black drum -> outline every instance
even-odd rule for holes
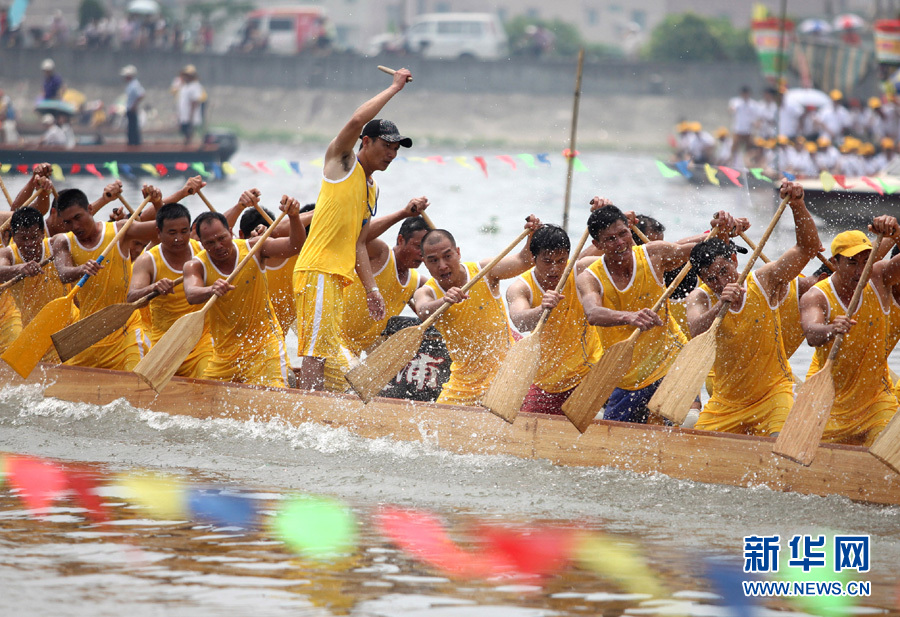
[[[379,395],[386,397],[407,399],[418,401],[435,401],[439,395],[443,384],[449,379],[451,362],[449,354],[440,334],[434,327],[430,327],[426,332],[417,354],[410,362],[385,388]],[[419,325],[421,321],[415,317],[398,317],[390,318],[383,332],[383,336],[389,336],[405,328]]]

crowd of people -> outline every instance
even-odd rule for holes
[[[822,171],[850,177],[875,175],[883,171],[896,158],[900,141],[900,106],[894,96],[871,97],[863,104],[856,98],[846,99],[840,90],[832,90],[825,101],[819,100],[827,95],[804,101],[803,96],[795,97],[780,94],[774,87],[766,89],[761,100],[754,100],[750,87],[743,87],[739,96],[731,100],[729,107],[732,117],[731,128],[720,127],[711,132],[704,130],[700,122],[687,120],[678,123],[673,143],[676,161],[726,166],[740,170],[760,168],[775,174],[785,171],[799,178],[818,177]]]
[[[491,261],[490,256],[470,256],[449,230],[432,228],[424,215],[430,201],[416,196],[396,212],[378,214],[379,189],[372,175],[388,168],[401,149],[413,146],[392,121],[375,117],[412,77],[409,70],[396,71],[391,86],[360,106],[325,151],[322,186],[313,206],[304,208],[291,196],[280,197],[281,221],[261,209],[261,192],[248,188],[227,212],[205,212],[193,220],[181,202],[203,189],[201,177],[190,178],[180,190],[166,197],[156,188],[145,184],[143,194],[150,204],[133,225],[125,229],[121,210],[107,223],[95,218],[103,207],[121,195],[121,183],[111,183],[94,202],[78,188],[64,189],[53,201],[49,165],[38,166],[4,218],[10,221],[11,243],[0,251],[0,283],[24,276],[24,280],[0,296],[2,315],[0,349],[14,343],[23,325],[82,276],[90,276],[69,323],[112,305],[156,294],[146,312],[135,312],[125,326],[68,360],[68,364],[128,371],[134,369],[147,349],[161,341],[178,318],[197,310],[213,296],[219,299],[206,315],[206,332],[178,369],[177,375],[277,387],[347,391],[347,369],[378,342],[387,320],[410,303],[423,320],[445,306],[436,324],[453,362],[437,402],[477,406],[497,375],[517,334],[535,329],[545,309],[550,314],[542,332],[539,370],[521,409],[556,414],[606,350],[639,330],[633,359],[604,407],[604,418],[642,424],[652,420],[647,406],[686,340],[709,329],[724,302],[731,304],[715,336],[717,355],[708,386],[711,397],[699,413],[698,429],[762,435],[779,434],[792,404],[794,376],[789,359],[805,340],[816,349],[810,373],[821,367],[838,333],[846,337],[834,365],[835,403],[823,437],[829,442],[871,444],[897,411],[898,402],[886,359],[900,337],[900,254],[876,262],[858,312],[848,316],[847,307],[871,250],[882,256],[900,240],[900,224],[891,216],[876,217],[869,229],[886,240],[875,248],[862,230],[843,231],[833,239],[827,265],[808,278],[800,273],[822,248],[800,185],[785,181],[780,190],[792,212],[796,244],[755,271],[739,286],[734,236],[746,231],[750,223],[720,210],[693,235],[675,242],[665,239],[665,225],[650,216],[624,212],[606,199],[594,197],[586,224],[593,244],[575,256],[565,230],[528,215],[524,225],[528,239],[519,250],[504,257],[466,291],[462,290]],[[686,279],[659,312],[652,309],[677,271],[689,262],[696,277]],[[284,333],[297,328],[299,366],[291,367],[286,351]],[[96,260],[122,228],[117,248],[101,266]],[[393,246],[381,238],[400,223]],[[242,271],[238,265],[255,247],[259,250]],[[565,281],[561,277],[570,258],[577,260]],[[499,284],[513,278],[503,302]],[[15,208],[37,191],[35,205]],[[416,271],[423,262],[431,279]]]

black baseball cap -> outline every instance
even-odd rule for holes
[[[390,143],[398,143],[402,146],[408,148],[412,146],[412,139],[401,135],[395,123],[391,121],[382,119],[374,119],[366,124],[360,136],[360,140],[363,137],[380,138]]]

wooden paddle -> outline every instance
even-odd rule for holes
[[[383,72],[388,74],[393,76],[396,72],[396,70],[382,65],[378,65],[377,68]],[[413,78],[411,76],[407,78],[407,83],[413,82]]]
[[[13,201],[1,176],[0,178],[0,187],[7,201],[11,209],[12,207]]]
[[[730,307],[730,302],[724,301],[710,327],[704,332],[694,337],[682,348],[648,405],[649,410],[670,420],[679,425],[683,423],[690,406],[700,391],[714,363],[716,355],[716,337],[719,326]],[[758,245],[750,256],[737,281],[737,285],[743,285],[789,202],[790,196],[783,199]]]
[[[582,81],[584,57],[584,48],[581,48],[578,54],[575,85],[573,101],[573,106],[569,145],[567,157],[567,176],[563,208],[562,227],[567,233],[568,229],[569,212],[571,197],[571,191],[576,153],[576,138],[582,86]]]
[[[585,376],[572,394],[562,406],[563,412],[581,433],[585,432],[597,414],[600,408],[604,406],[611,394],[631,367],[636,342],[642,331],[636,328],[628,338],[613,345],[604,351],[600,359]],[[650,310],[655,312],[661,309],[668,298],[682,282],[692,267],[688,261]],[[714,237],[712,231],[708,237]]]
[[[773,453],[790,459],[806,466],[810,465],[813,460],[834,403],[835,393],[832,371],[834,360],[839,352],[844,338],[844,334],[837,334],[824,364],[814,375],[807,379],[798,392],[794,403],[773,448]],[[870,272],[876,259],[882,235],[879,234],[858,282],[846,314],[849,318],[856,312],[869,279]]]
[[[541,348],[540,335],[551,309],[544,309],[537,324],[530,334],[521,339],[512,346],[482,401],[482,405],[508,422],[512,423],[521,407],[538,370],[541,357]],[[558,294],[564,286],[589,236],[589,230],[586,228],[555,289]]]
[[[418,350],[428,327],[438,319],[451,305],[445,302],[421,324],[398,331],[380,345],[358,366],[349,371],[345,377],[363,401],[367,403],[378,394],[395,375],[406,366]],[[484,276],[523,239],[533,231],[527,228],[506,248],[467,282],[461,291],[465,293]]]
[[[153,299],[160,295],[159,291],[154,291],[130,303],[119,303],[108,306],[74,323],[51,335],[52,342],[56,349],[61,361],[65,362],[117,330],[124,327],[135,310],[143,308]],[[173,282],[175,286],[180,285],[184,277],[180,277]]]
[[[24,378],[28,376],[52,344],[51,334],[59,329],[59,325],[69,321],[76,294],[89,278],[85,273],[67,295],[54,299],[42,308],[40,312],[27,324],[20,335],[0,357]],[[150,200],[146,199],[125,222],[95,262],[102,264]]]
[[[203,333],[206,314],[220,297],[213,294],[200,310],[184,315],[177,320],[135,367],[134,372],[158,393],[164,388],[199,341]],[[227,278],[226,282],[231,284],[250,260],[258,253],[267,238],[287,213],[283,211],[276,220],[265,232]]]
[[[202,192],[199,188],[196,193],[201,199],[211,212],[216,212],[215,208],[214,208],[210,202]],[[271,224],[271,219],[270,222]]]
[[[880,433],[875,442],[869,449],[870,453],[900,473],[900,414],[896,414],[885,429]]]
[[[118,197],[119,200],[130,214],[131,214],[135,211],[134,210],[121,193]]]
[[[25,274],[20,274],[0,285],[0,292],[1,292],[30,277]],[[48,264],[52,261],[52,258],[46,258],[40,262],[39,267],[42,269]]]
[[[819,260],[829,268],[831,272],[834,272],[834,266],[820,251],[815,255]],[[752,250],[756,250],[756,245],[744,232],[740,232],[741,237],[750,248]],[[761,253],[759,258],[765,263],[770,263],[771,260],[768,259],[765,254]]]

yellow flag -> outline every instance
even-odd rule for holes
[[[760,3],[754,3],[752,7],[752,20],[757,21],[763,20],[767,18],[769,14],[768,8],[764,5]]]
[[[52,180],[60,182],[66,180],[62,169],[60,165],[56,164],[52,164],[51,169],[52,167]]]
[[[154,165],[144,163],[146,164],[141,164],[141,168],[152,176],[157,177],[160,175]]]
[[[468,163],[465,156],[456,156],[453,160],[458,164],[464,168],[469,169],[474,169],[473,166]]]
[[[705,168],[706,175],[710,183],[714,184],[716,186],[720,186],[720,182],[716,175],[718,171],[707,163],[706,162]]]
[[[824,192],[830,192],[835,187],[836,182],[832,174],[826,170],[823,170],[820,175],[820,179]]]
[[[8,173],[9,172],[11,168],[11,164],[4,164],[0,165],[0,171],[4,174]]]
[[[224,173],[228,175],[232,175],[236,173],[236,169],[234,167],[231,163],[226,161],[222,163],[222,169]]]
[[[317,167],[323,167],[324,165],[324,159],[322,158],[318,158],[316,159],[311,161],[310,164]]]
[[[128,499],[146,508],[149,515],[154,518],[173,519],[183,519],[188,517],[187,492],[182,482],[178,479],[170,476],[150,475],[144,475],[133,473],[119,475],[117,484],[128,491]]]

